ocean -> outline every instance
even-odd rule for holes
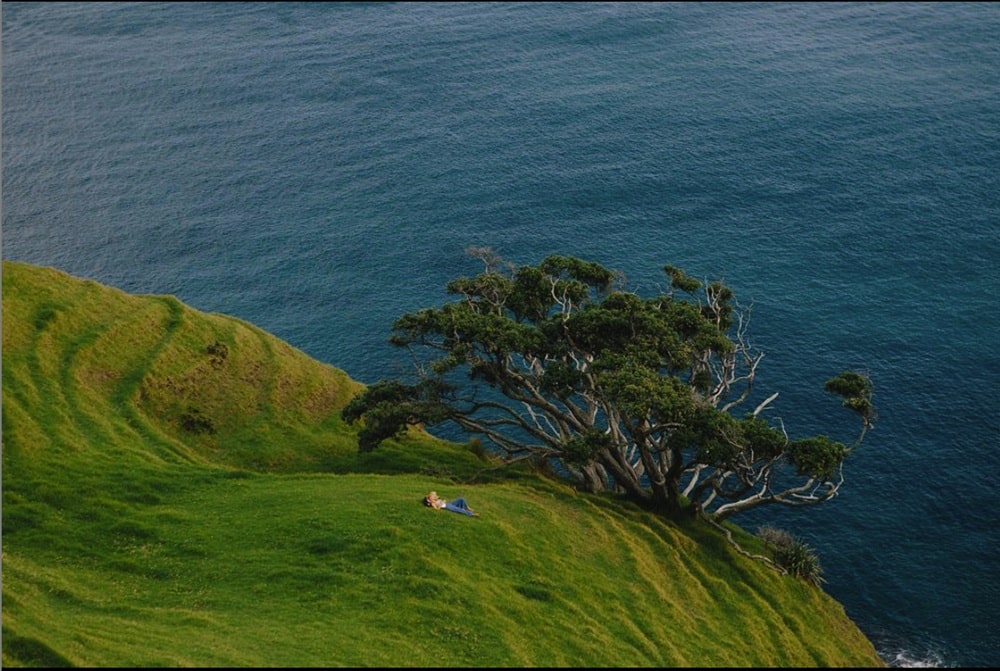
[[[791,514],[771,510],[735,520],[748,528],[775,523],[803,538],[820,556],[828,593],[839,600],[891,666],[997,666],[1000,517],[995,482],[1000,464],[1000,352],[1000,3],[60,3],[2,2],[2,257],[50,266],[135,293],[173,294],[195,308],[245,318],[365,383],[410,372],[409,358],[386,342],[395,317],[447,301],[446,281],[481,269],[465,248],[486,245],[517,264],[532,264],[553,253],[580,256],[622,271],[640,294],[664,287],[663,264],[673,264],[700,278],[724,280],[752,311],[750,336],[763,352],[759,388],[781,393],[772,407],[794,434],[854,437],[821,383],[846,367],[869,372],[880,420],[846,468],[847,482],[834,502]]]

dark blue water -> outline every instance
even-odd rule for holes
[[[752,336],[764,351],[761,387],[781,393],[774,407],[793,433],[833,432],[844,441],[852,437],[821,382],[846,367],[865,369],[875,382],[880,421],[849,467],[839,499],[801,514],[743,519],[746,527],[778,522],[817,548],[831,592],[893,665],[990,666],[998,664],[998,514],[1000,325],[1000,5],[993,3],[368,4],[2,3],[2,257],[51,266],[138,293],[173,293],[194,307],[246,318],[366,383],[408,371],[409,361],[385,342],[395,316],[445,300],[445,281],[480,269],[463,251],[469,245],[490,246],[518,263],[535,263],[550,252],[583,256],[624,271],[639,291],[657,289],[662,264],[673,263],[700,277],[725,280],[753,310]]]

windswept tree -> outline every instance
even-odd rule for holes
[[[484,248],[472,251],[486,266],[478,276],[451,281],[446,289],[458,299],[442,306],[403,315],[395,322],[391,342],[414,351],[419,376],[414,384],[384,379],[357,396],[342,410],[345,420],[361,423],[358,448],[369,451],[412,424],[436,425],[447,421],[489,440],[505,460],[551,459],[588,491],[615,490],[644,505],[672,515],[691,505],[718,520],[766,504],[814,505],[834,497],[843,482],[843,462],[858,447],[874,420],[871,383],[865,375],[848,370],[827,381],[825,389],[840,398],[844,407],[860,416],[860,433],[849,446],[823,435],[790,439],[782,422],[773,426],[761,413],[776,394],[737,414],[749,402],[762,356],[746,340],[748,312],[737,304],[732,291],[719,281],[705,284],[670,265],[664,268],[670,288],[646,299],[626,289],[620,275],[596,263],[565,256],[549,256],[536,266],[514,266]]]

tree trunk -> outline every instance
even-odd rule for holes
[[[583,465],[580,469],[582,477],[581,489],[588,493],[597,493],[605,490],[608,486],[604,478],[602,477],[601,470],[597,463]]]

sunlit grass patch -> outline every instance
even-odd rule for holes
[[[236,319],[198,312],[169,297],[135,297],[49,270],[3,263],[3,666],[743,666],[879,666],[879,658],[839,605],[817,588],[734,554],[716,530],[696,522],[669,522],[612,495],[590,496],[529,469],[499,470],[483,451],[438,440],[416,429],[370,453],[358,454],[355,430],[340,421],[338,410],[360,386],[347,375]],[[423,507],[421,497],[433,488],[446,498],[465,496],[481,516],[473,518]]]

